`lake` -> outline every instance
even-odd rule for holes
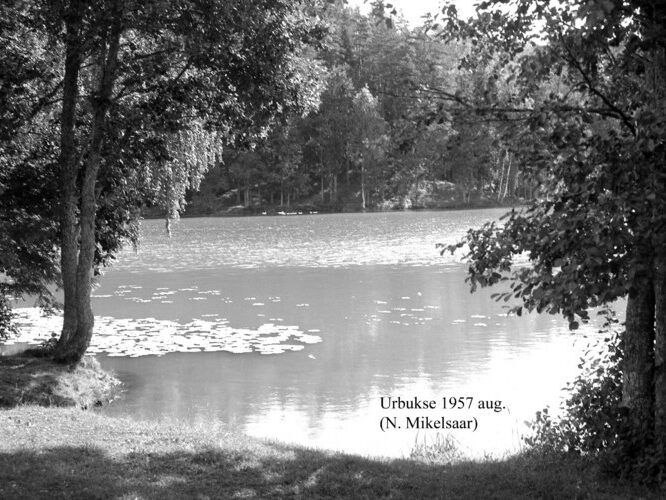
[[[468,456],[497,455],[520,449],[525,421],[545,405],[558,402],[565,382],[574,376],[581,350],[586,344],[580,332],[573,336],[561,318],[547,315],[507,316],[504,305],[491,301],[489,289],[470,294],[460,256],[440,255],[434,244],[456,242],[468,229],[499,217],[505,209],[489,210],[184,219],[175,225],[172,239],[166,237],[163,220],[143,221],[140,247],[124,251],[94,292],[96,332],[91,349],[106,369],[113,370],[125,382],[122,397],[103,410],[109,414],[155,419],[178,419],[193,422],[224,421],[252,435],[306,445],[376,456],[406,457],[416,442],[430,442],[449,432]],[[58,318],[40,318],[33,309],[21,309],[26,338],[33,341],[59,329]],[[435,409],[421,407],[423,402],[433,401]],[[461,427],[442,431],[437,425]],[[589,326],[584,331],[593,335],[595,327]],[[449,408],[461,402],[463,409]]]

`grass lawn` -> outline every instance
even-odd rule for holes
[[[217,423],[199,427],[186,426],[179,423],[142,422],[108,417],[97,412],[70,408],[46,408],[35,406],[23,406],[0,411],[0,498],[160,498],[376,498],[513,499],[526,498],[599,499],[662,498],[657,492],[601,478],[592,466],[580,460],[522,456],[496,462],[433,465],[411,460],[379,460],[309,449],[250,438]]]

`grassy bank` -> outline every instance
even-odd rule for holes
[[[94,358],[87,357],[75,368],[55,363],[47,358],[23,354],[8,356],[0,356],[0,408],[9,408],[31,404],[46,406],[89,408],[100,405],[108,401],[119,381],[103,370]]]
[[[109,417],[90,409],[107,400],[117,381],[90,358],[75,368],[54,364],[47,359],[21,355],[0,357],[0,407],[7,408],[0,411],[0,498],[167,498],[443,498],[447,499],[586,498],[595,499],[662,498],[661,494],[637,486],[618,482],[600,475],[594,465],[579,458],[524,455],[500,461],[441,463],[442,453],[432,453],[427,449],[414,449],[424,460],[381,460],[310,449],[251,438],[217,422],[194,426],[178,422],[145,422]],[[446,457],[460,457],[446,445]]]
[[[410,460],[385,461],[331,453],[253,439],[218,424],[195,427],[174,423],[150,423],[107,417],[95,412],[72,409],[26,406],[0,412],[0,426],[3,436],[0,445],[0,498],[389,498],[493,498],[506,499],[529,498],[585,498],[596,499],[661,498],[657,493],[598,477],[595,467],[582,461],[523,456],[497,462],[432,465]]]

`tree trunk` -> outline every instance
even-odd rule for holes
[[[509,185],[511,178],[511,173],[512,159],[511,154],[507,151],[508,161],[507,171],[506,178],[506,184],[502,199],[503,200],[506,198],[509,192]]]
[[[76,330],[70,334],[66,342],[62,343],[56,351],[54,358],[61,362],[76,363],[82,358],[90,343],[93,331],[94,319],[91,303],[93,269],[96,244],[95,233],[96,205],[96,181],[100,166],[106,116],[110,103],[115,77],[120,39],[122,14],[120,1],[116,0],[113,6],[112,24],[105,32],[100,46],[99,63],[101,74],[99,86],[91,100],[94,113],[90,143],[90,147],[85,165],[81,189],[80,234],[78,264],[76,268]],[[67,269],[68,274],[73,271]]]
[[[662,457],[665,456],[666,450],[666,256],[659,252],[655,260],[654,286],[655,306],[655,320],[654,367],[655,375],[654,382],[655,386],[654,391],[655,436]]]
[[[361,207],[364,211],[366,207],[366,203],[365,182],[365,172],[363,164],[361,164],[361,191],[362,205]]]
[[[502,200],[502,196],[504,181],[504,157],[503,155],[500,159],[500,177],[498,190],[497,195],[497,201],[501,201]]]
[[[655,309],[654,290],[651,282],[644,280],[636,286],[635,291],[628,296],[626,310],[626,326],[623,339],[624,354],[622,369],[623,376],[622,385],[622,406],[626,408],[629,414],[630,423],[635,429],[650,428],[654,422],[653,415],[654,339],[654,315]],[[640,432],[636,435],[645,435],[645,432]]]
[[[78,77],[82,60],[80,35],[81,9],[80,0],[71,0],[65,20],[67,26],[65,72],[63,84],[63,99],[61,121],[61,139],[60,172],[61,194],[60,221],[61,255],[61,270],[64,299],[63,328],[57,345],[59,349],[68,343],[70,336],[76,331],[76,276],[77,254],[77,201],[76,184],[78,171],[75,138],[75,121],[78,97]]]

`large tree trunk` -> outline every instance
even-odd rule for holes
[[[99,86],[91,100],[94,113],[89,150],[84,169],[81,189],[80,232],[78,263],[76,267],[76,328],[58,348],[54,357],[61,362],[78,362],[82,358],[90,343],[93,331],[94,319],[91,303],[93,268],[96,244],[95,233],[96,205],[96,183],[101,161],[101,155],[104,139],[106,115],[110,104],[115,80],[119,46],[122,27],[122,13],[120,0],[116,0],[113,6],[112,26],[108,27],[101,43],[99,56],[100,78]],[[62,272],[72,273],[72,268],[66,268]]]
[[[654,422],[653,389],[654,365],[654,322],[655,302],[654,291],[651,281],[646,279],[640,282],[628,296],[626,310],[626,326],[623,340],[624,352],[622,371],[623,377],[622,406],[627,409],[632,427],[636,429],[650,429]],[[637,432],[637,435],[645,435],[645,432]]]
[[[654,345],[655,365],[654,394],[655,434],[658,446],[664,457],[666,452],[666,256],[660,252],[655,261],[654,285],[655,299],[655,341]]]
[[[64,299],[63,328],[58,343],[59,348],[65,345],[77,328],[76,298],[77,233],[77,198],[76,187],[78,167],[75,134],[75,124],[78,95],[78,78],[82,60],[80,35],[81,15],[81,0],[71,0],[65,19],[66,27],[66,47],[65,72],[63,84],[63,97],[61,121],[61,140],[60,171],[61,195],[60,220],[61,256],[61,270]]]
[[[655,366],[654,395],[655,439],[662,461],[666,458],[666,258],[662,235],[658,232],[653,243],[656,247],[654,261],[655,321],[655,341],[654,346]],[[661,43],[656,45],[645,56],[646,65],[644,75],[646,88],[652,92],[654,109],[662,109],[666,100],[666,50]],[[663,2],[655,1],[647,5],[643,14],[647,19],[644,28],[646,34],[663,31],[664,27],[663,8]],[[657,192],[663,192],[663,164],[654,169],[652,181]],[[658,221],[660,209],[653,205],[653,217]]]

